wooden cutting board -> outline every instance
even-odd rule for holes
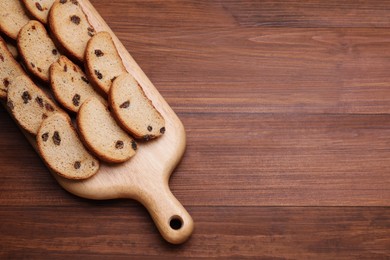
[[[140,83],[147,95],[166,120],[166,133],[160,138],[147,143],[139,143],[139,148],[136,155],[128,162],[116,165],[110,165],[102,163],[99,172],[90,179],[79,181],[69,180],[54,174],[53,175],[61,186],[71,193],[84,198],[99,200],[126,198],[135,199],[146,207],[163,237],[170,243],[177,244],[185,242],[191,236],[194,226],[192,218],[171,192],[168,185],[170,175],[181,159],[184,153],[186,144],[185,129],[177,116],[153,85],[122,44],[110,29],[103,19],[88,0],[78,0],[96,31],[106,31],[110,32],[127,69]],[[28,140],[35,147],[35,138],[25,133]]]

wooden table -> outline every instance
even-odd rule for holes
[[[80,257],[110,259],[137,257],[217,257],[295,259],[390,259],[390,2],[377,0],[244,1],[146,0],[93,0],[92,2],[182,120],[187,130],[187,152],[170,181],[173,192],[193,216],[196,228],[192,238],[185,245],[173,246],[162,240],[145,209],[136,202],[127,200],[93,201],[78,198],[61,189],[5,111],[0,109],[0,258],[57,258]]]

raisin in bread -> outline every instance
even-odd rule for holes
[[[151,102],[146,96],[143,90],[137,81],[129,74],[124,74],[115,79],[110,90],[109,97],[109,103],[112,109],[113,114],[117,121],[122,127],[136,138],[141,138],[147,141],[160,136],[165,133],[165,121],[161,114],[156,109]]]
[[[70,179],[78,179],[76,180],[86,179],[94,175],[99,169],[100,164],[98,160],[87,151],[80,140],[68,116],[62,113],[55,113],[43,121],[36,137],[39,152],[46,164],[52,171],[61,176]]]
[[[133,139],[123,130],[119,127],[114,119],[111,115],[107,107],[96,98],[90,98],[82,105],[78,113],[77,119],[77,123],[80,136],[87,148],[97,156],[101,160],[111,163],[119,163],[127,161],[134,155],[137,148],[137,145]]]
[[[52,7],[49,14],[49,24],[52,34],[53,39],[70,58],[80,61],[84,61],[85,51],[87,44],[91,37],[95,34],[95,30],[88,20],[86,15],[76,0],[61,0],[55,2]]]
[[[56,99],[62,106],[71,111],[77,113],[80,107],[86,99],[91,97],[95,97],[99,99],[105,103],[105,101],[93,88],[90,84],[86,76],[82,70],[76,65],[67,58],[65,56],[61,56],[57,62],[53,63],[50,69],[50,75],[51,87],[53,91],[54,95]]]
[[[85,62],[86,68],[86,72],[95,88],[100,92],[107,95],[112,84],[113,80],[122,74],[127,72],[124,66],[121,58],[112,39],[110,34],[107,32],[98,32],[88,43],[86,53],[86,58]]]
[[[21,0],[23,3],[27,12],[31,15],[30,16],[44,24],[47,24],[48,16],[51,7],[55,1],[56,0]]]
[[[25,11],[24,8],[19,0],[0,0],[0,30],[9,37],[16,40],[19,32],[24,25],[27,24],[30,20]]]
[[[53,42],[49,36],[44,26],[39,21],[32,20],[27,24],[23,27],[19,34],[17,41],[18,50],[26,68],[30,72],[35,76],[41,80],[45,82],[49,82],[49,69],[52,64],[57,61],[60,56],[60,54]]]
[[[1,39],[0,40],[0,99],[6,99],[7,97],[8,88],[10,84],[13,80],[19,76],[24,75],[25,75],[25,73],[19,63],[17,63],[7,47],[6,43]]]
[[[20,76],[11,81],[8,90],[7,105],[13,116],[17,122],[23,129],[32,134],[36,135],[43,120],[55,112],[60,112],[64,113],[40,88],[36,86],[32,80],[26,75]]]

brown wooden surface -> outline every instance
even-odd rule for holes
[[[376,0],[312,1],[225,1],[93,0],[94,5],[184,123],[187,131],[187,152],[171,179],[171,189],[193,217],[196,225],[193,237],[183,246],[171,246],[162,239],[147,213],[137,202],[125,200],[93,201],[78,198],[61,189],[4,110],[0,111],[0,258],[55,258],[84,257],[96,259],[174,257],[215,257],[297,259],[389,259],[390,253],[390,2]]]

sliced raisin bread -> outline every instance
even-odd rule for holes
[[[110,34],[107,32],[98,32],[88,43],[86,53],[86,72],[93,85],[101,92],[107,95],[112,84],[113,80],[122,74],[127,72],[124,66],[121,58],[112,39]]]
[[[43,121],[36,138],[40,154],[48,167],[54,172],[63,177],[70,179],[78,179],[76,180],[86,179],[94,175],[99,169],[100,164],[98,160],[87,151],[80,140],[68,116],[62,113],[56,113]]]
[[[27,24],[30,20],[25,11],[24,8],[19,0],[0,0],[0,30],[9,37],[16,40],[19,32],[24,25]]]
[[[44,24],[47,24],[48,16],[51,7],[55,1],[56,0],[21,0],[23,3],[28,13],[37,20]]]
[[[143,90],[137,81],[129,74],[124,74],[115,79],[109,93],[109,102],[114,116],[119,124],[127,131],[137,138],[141,138],[147,141],[160,136],[165,133],[165,121],[161,114],[156,109],[151,102],[146,96]]]
[[[57,61],[60,56],[60,54],[53,42],[49,36],[44,26],[40,22],[32,20],[27,24],[23,27],[19,34],[17,41],[18,49],[21,57],[28,71],[41,80],[45,82],[49,82],[49,69],[52,64]]]
[[[80,107],[87,98],[94,97],[98,98],[101,101],[105,103],[105,101],[93,88],[90,84],[86,76],[82,70],[76,65],[67,58],[65,56],[61,56],[57,62],[53,63],[50,69],[50,75],[51,87],[53,91],[55,97],[58,102],[67,109],[73,112],[77,113]]]
[[[52,7],[49,14],[49,24],[52,34],[54,40],[66,53],[72,59],[80,61],[84,61],[85,51],[87,44],[91,37],[95,34],[95,30],[88,20],[86,15],[79,4],[77,0],[57,0]]]
[[[17,63],[12,55],[9,51],[5,42],[1,39],[0,40],[0,99],[6,99],[7,97],[8,88],[10,84],[13,80],[19,76],[24,75],[25,75],[25,73],[19,63]]]
[[[18,77],[11,82],[8,89],[7,105],[13,116],[20,126],[28,132],[34,135],[36,135],[43,120],[55,112],[60,112],[64,113],[40,88],[36,86],[32,80],[26,75]]]
[[[134,155],[137,148],[137,145],[133,139],[123,130],[119,127],[114,119],[111,115],[107,107],[96,98],[90,98],[81,106],[77,118],[78,129],[80,133],[80,136],[84,143],[89,149],[92,152],[99,158],[104,161],[111,163],[119,163],[127,161]]]

